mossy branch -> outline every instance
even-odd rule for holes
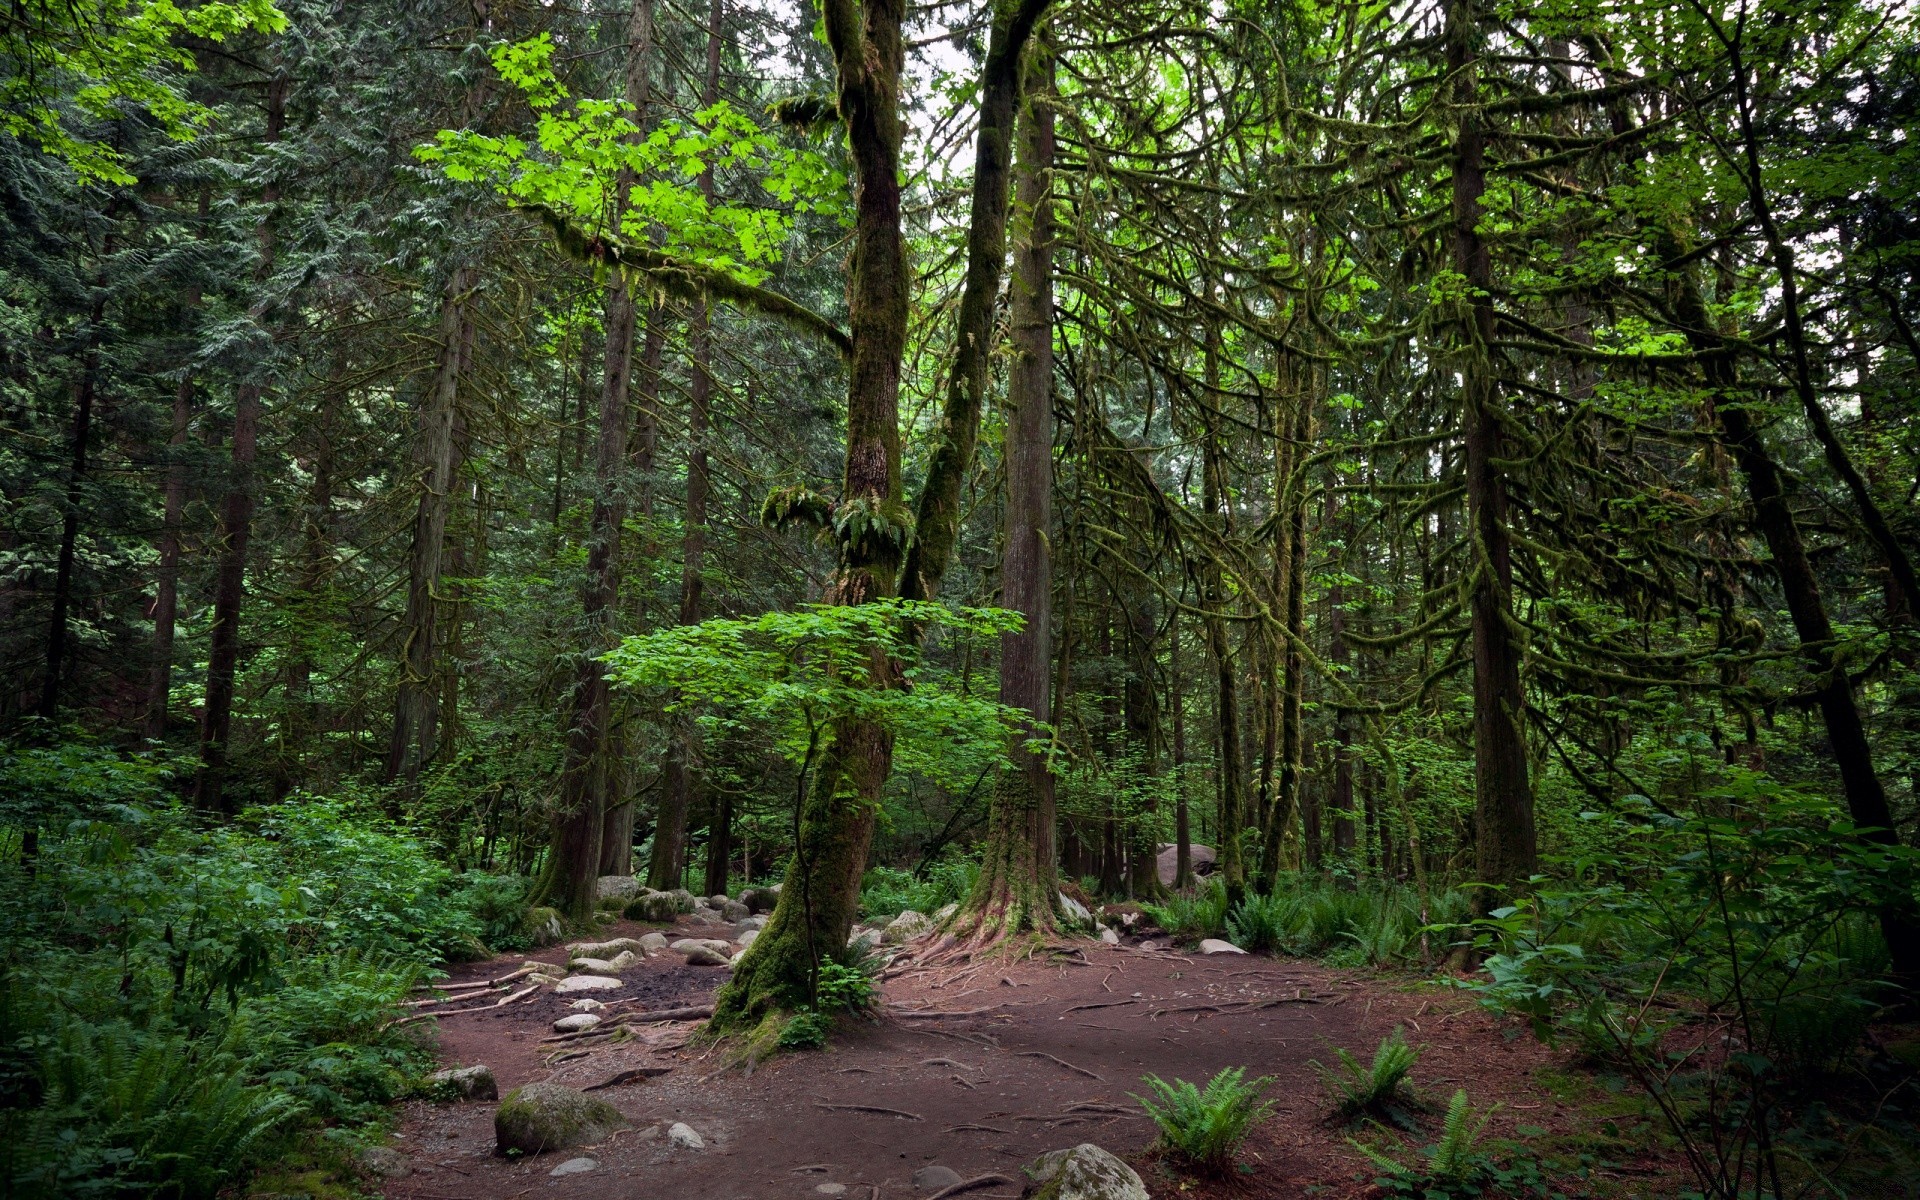
[[[852,338],[827,318],[784,295],[741,281],[726,272],[602,234],[590,236],[574,226],[563,214],[539,202],[519,201],[515,205],[534,213],[550,228],[564,252],[581,262],[611,264],[644,276],[667,294],[683,299],[726,301],[823,337],[845,357],[852,355]]]

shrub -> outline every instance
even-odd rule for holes
[[[963,858],[946,858],[927,867],[923,879],[912,872],[888,867],[874,867],[862,879],[861,910],[868,917],[895,916],[908,909],[930,915],[948,904],[963,901],[971,891],[979,872],[978,863]]]
[[[1221,1070],[1202,1091],[1189,1081],[1177,1080],[1170,1084],[1153,1074],[1142,1077],[1158,1100],[1134,1096],[1159,1129],[1158,1149],[1166,1156],[1197,1172],[1221,1176],[1230,1170],[1239,1147],[1253,1126],[1271,1114],[1275,1103],[1259,1099],[1273,1077],[1244,1081],[1244,1067]]]
[[[1466,1091],[1458,1089],[1449,1103],[1438,1139],[1424,1150],[1424,1161],[1419,1168],[1403,1164],[1357,1141],[1350,1142],[1386,1174],[1375,1182],[1392,1194],[1430,1198],[1480,1195],[1496,1185],[1501,1195],[1540,1191],[1537,1169],[1529,1161],[1518,1170],[1502,1170],[1490,1157],[1478,1149],[1479,1139],[1499,1106],[1495,1105],[1475,1122]]]
[[[1141,904],[1142,909],[1163,929],[1178,939],[1190,941],[1216,936],[1226,931],[1228,901],[1223,881],[1211,880],[1193,895],[1174,895],[1165,904]]]
[[[1285,936],[1288,904],[1280,895],[1254,895],[1247,896],[1226,920],[1229,938],[1237,946],[1250,952],[1271,952],[1280,948]]]
[[[1412,1068],[1420,1058],[1420,1051],[1406,1044],[1402,1028],[1396,1027],[1376,1048],[1370,1063],[1364,1065],[1345,1048],[1335,1048],[1337,1068],[1329,1068],[1316,1061],[1311,1064],[1319,1073],[1334,1103],[1335,1116],[1343,1120],[1353,1120],[1364,1115],[1386,1117],[1407,1128],[1415,1127],[1402,1090]]]

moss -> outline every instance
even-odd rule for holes
[[[496,1152],[504,1154],[531,1154],[598,1141],[627,1122],[613,1105],[575,1090],[551,1083],[530,1084],[507,1094],[495,1115]]]

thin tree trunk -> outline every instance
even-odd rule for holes
[[[1478,18],[1471,0],[1456,0],[1447,10],[1447,62],[1455,81],[1459,127],[1454,150],[1452,197],[1454,263],[1472,293],[1461,334],[1466,482],[1474,579],[1470,605],[1474,661],[1476,880],[1489,886],[1473,890],[1473,911],[1482,916],[1501,902],[1495,889],[1522,884],[1538,868],[1533,800],[1522,720],[1524,711],[1520,648],[1511,617],[1512,572],[1507,490],[1501,467],[1504,440],[1491,349],[1494,332],[1492,253],[1478,230],[1486,181],[1487,134],[1476,108]]]
[[[1193,886],[1191,823],[1186,783],[1187,750],[1184,713],[1185,707],[1182,673],[1180,620],[1176,611],[1170,632],[1169,667],[1169,702],[1172,708],[1172,728],[1175,783],[1175,850],[1176,858],[1174,888],[1178,891],[1185,891]]]
[[[88,460],[98,387],[100,328],[105,312],[105,276],[95,281],[95,297],[89,316],[87,349],[83,352],[80,373],[74,389],[75,406],[54,587],[44,661],[44,675],[36,713],[49,726],[41,732],[48,733],[58,718],[61,692],[66,672],[66,657],[81,514],[88,469]],[[110,237],[103,253],[111,254],[112,242]]]
[[[1237,672],[1226,619],[1227,600],[1223,568],[1212,554],[1202,568],[1203,605],[1207,614],[1204,623],[1215,679],[1216,770],[1218,774],[1218,804],[1216,862],[1232,903],[1239,902],[1245,886],[1245,867],[1241,851],[1241,834],[1247,809]],[[1230,535],[1225,453],[1215,418],[1209,410],[1204,431],[1202,508],[1222,539]],[[1207,352],[1207,388],[1210,399],[1218,396],[1217,331],[1209,330]]]
[[[245,594],[245,572],[255,501],[255,460],[264,386],[252,378],[237,389],[231,448],[231,467],[220,527],[220,556],[216,580],[200,743],[200,767],[193,796],[197,807],[214,812],[231,812],[232,804],[226,793],[228,750],[240,646],[240,617]],[[281,193],[277,183],[268,183],[261,195],[269,210],[259,225],[260,259],[255,282],[264,282],[272,274],[275,258],[275,243],[270,214]],[[291,77],[282,70],[268,85],[265,141],[270,144],[279,142]]]
[[[612,692],[599,656],[614,646],[618,609],[622,529],[627,515],[633,372],[638,303],[626,278],[616,273],[608,287],[603,325],[606,339],[595,456],[595,495],[590,524],[586,578],[582,588],[582,644],[571,701],[566,744],[552,839],[552,859],[539,891],[571,920],[584,923],[594,910],[605,838],[611,775]],[[629,21],[625,97],[643,128],[649,102],[653,11],[652,0],[636,0]],[[625,211],[625,197],[635,180],[622,173],[614,220]]]
[[[412,783],[422,768],[434,758],[439,747],[441,578],[446,536],[458,468],[454,433],[467,322],[466,309],[479,275],[473,267],[459,267],[451,275],[443,291],[437,367],[419,412],[416,460],[420,492],[414,517],[399,680],[385,770],[385,778]]]
[[[692,373],[689,385],[687,476],[678,621],[684,625],[700,622],[704,579],[704,554],[710,481],[706,446],[712,390],[709,304],[703,299],[695,304],[689,328]],[[686,818],[692,808],[698,752],[696,727],[690,714],[675,714],[669,721],[669,741],[663,775],[665,786],[654,836],[654,860],[659,869],[651,869],[650,885],[656,888],[674,886],[663,881],[678,877],[683,865]],[[710,9],[703,106],[717,103],[724,1],[713,0]],[[711,201],[715,190],[710,170],[699,177],[701,192]],[[725,859],[719,867],[720,890],[709,887],[708,894],[724,889]],[[721,804],[716,809],[731,817],[731,804]]]
[[[191,371],[183,371],[174,396],[163,499],[163,520],[156,567],[156,592],[151,614],[154,625],[146,711],[146,737],[161,740],[169,733],[169,710],[178,607],[178,589],[188,477],[185,447],[190,433],[195,386]],[[182,315],[198,311],[202,300],[200,287],[189,287],[182,304]],[[204,223],[210,206],[210,193],[203,188],[199,201],[199,216]]]

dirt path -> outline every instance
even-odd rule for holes
[[[1371,1170],[1324,1119],[1326,1098],[1309,1060],[1330,1060],[1329,1042],[1365,1054],[1398,1024],[1425,1052],[1413,1080],[1437,1104],[1464,1085],[1478,1107],[1502,1101],[1491,1136],[1521,1124],[1569,1132],[1588,1119],[1539,1085],[1535,1073],[1560,1059],[1514,1028],[1494,1023],[1459,996],[1297,961],[1231,955],[1189,956],[1086,943],[1084,959],[906,972],[885,982],[886,1017],[841,1034],[828,1051],[785,1055],[746,1077],[683,1045],[690,1025],[641,1026],[642,1038],[549,1064],[548,1057],[585,1048],[541,1043],[572,998],[543,994],[502,1010],[459,1015],[440,1021],[442,1056],[447,1065],[486,1063],[503,1090],[543,1079],[582,1087],[641,1064],[671,1067],[664,1076],[598,1091],[634,1123],[602,1145],[513,1163],[493,1156],[492,1104],[409,1105],[398,1144],[415,1169],[385,1188],[390,1200],[503,1200],[508,1197],[708,1200],[846,1195],[851,1200],[923,1196],[937,1189],[915,1186],[915,1172],[936,1163],[968,1179],[988,1172],[1009,1175],[1046,1150],[1091,1140],[1135,1163],[1155,1195],[1355,1198],[1372,1193]],[[1189,1188],[1146,1155],[1154,1130],[1131,1097],[1146,1072],[1201,1081],[1228,1065],[1273,1077],[1279,1112],[1251,1138],[1243,1158],[1253,1171],[1233,1185]],[[626,971],[627,988],[600,998],[641,997],[648,1010],[705,1002],[726,970],[687,966],[670,952]],[[664,1131],[682,1121],[705,1139],[705,1151],[671,1148]],[[556,1178],[548,1173],[563,1160],[584,1155],[597,1160],[593,1171]],[[456,981],[500,973],[497,962],[460,968]],[[1013,1198],[1018,1187],[998,1185],[968,1196]],[[620,925],[605,936],[635,936],[648,927]],[[534,957],[564,961],[559,947]]]

